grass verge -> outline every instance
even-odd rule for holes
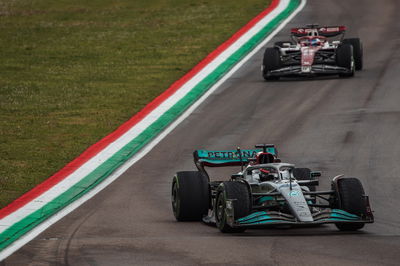
[[[0,208],[4,206],[53,174],[95,142],[114,130],[189,70],[198,62],[268,5],[270,1],[260,0],[202,0],[198,1],[190,0],[61,0],[57,1],[43,0],[5,0],[0,3],[0,192]]]

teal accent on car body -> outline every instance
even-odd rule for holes
[[[259,204],[261,204],[267,201],[271,201],[274,200],[274,197],[270,196],[264,196],[260,198],[257,200],[258,205]]]
[[[359,219],[359,217],[358,216],[347,212],[343,210],[337,209],[332,209],[332,211],[331,209],[332,213],[337,213],[347,216]]]
[[[331,217],[334,218],[349,220],[358,220],[361,218],[356,215],[352,214],[351,214],[347,212],[339,210],[332,210]]]
[[[272,219],[272,217],[267,215],[263,215],[255,217],[254,218],[241,221],[238,223],[243,223],[248,224],[255,223],[266,220]]]
[[[268,214],[264,211],[259,211],[261,212],[256,212],[244,217],[238,219],[237,221],[243,221],[254,218],[255,217],[262,215],[266,215]]]
[[[195,153],[197,153],[198,158],[205,162],[208,162],[214,164],[218,164],[231,163],[240,162],[240,158],[238,150],[222,150],[218,151],[202,150],[196,150]],[[262,151],[262,149],[246,149],[244,150],[240,150],[241,154],[241,158],[243,162],[248,162],[250,158],[255,158],[257,153]],[[270,154],[276,155],[276,150],[273,146],[269,148],[267,148],[267,152],[272,153]]]
[[[251,214],[245,217],[241,218],[236,221],[240,224],[246,225],[244,224],[251,225],[260,224],[271,223],[275,223],[284,222],[284,220],[283,219],[279,219],[279,217],[273,217],[269,215],[268,214],[268,213],[264,211],[260,211]]]
[[[273,224],[273,223],[277,224],[281,223],[288,224],[294,224],[303,223],[296,220],[295,217],[291,218],[275,214],[271,214],[265,211],[259,211],[251,214],[247,216],[237,219],[237,223],[241,225],[247,225],[251,226],[252,225]],[[344,222],[348,222],[362,220],[359,216],[349,213],[343,210],[333,209],[329,212],[325,212],[324,217],[319,217],[318,218],[319,214],[315,214],[314,221],[310,223],[321,223]]]
[[[271,223],[283,222],[283,220],[278,220],[280,219],[273,218],[267,215],[263,215],[261,216],[255,217],[255,218],[243,221],[240,221],[239,224],[246,225],[264,224]]]
[[[326,219],[322,219],[317,222],[344,222],[355,221],[357,220],[353,220],[338,218],[328,218]]]
[[[294,190],[291,191],[287,194],[292,197],[295,197],[300,196],[300,191]]]

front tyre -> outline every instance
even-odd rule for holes
[[[278,48],[266,48],[263,59],[262,72],[263,77],[266,81],[277,80],[279,79],[279,76],[271,76],[269,73],[270,71],[275,70],[280,68],[282,64],[281,61],[280,52]]]
[[[348,38],[350,39],[345,39],[344,38],[343,43],[347,43],[352,45],[353,49],[353,52],[355,67],[356,70],[362,70],[363,66],[363,48],[362,43],[359,38]]]
[[[197,171],[185,171],[181,172],[177,172],[172,181],[172,193],[171,197],[173,213],[177,221],[200,221],[204,215],[208,214],[210,196],[209,198],[209,191],[208,178],[199,172]]]
[[[217,191],[217,196],[215,206],[215,216],[216,224],[220,231],[224,233],[237,233],[244,232],[246,228],[235,228],[230,226],[227,222],[226,207],[226,203],[228,199],[233,200],[234,220],[247,216],[250,212],[251,207],[250,194],[249,190],[246,184],[241,182],[233,181],[227,181],[222,183],[219,187]]]
[[[364,190],[362,185],[359,179],[355,178],[342,178],[337,181],[337,193],[336,193],[339,198],[336,203],[336,207],[345,211],[349,213],[354,214],[361,217],[365,217],[367,214],[367,208],[364,197]],[[360,229],[364,227],[364,223],[360,223],[335,223],[337,228],[342,231],[355,231]]]
[[[345,68],[349,70],[349,72],[345,73],[340,73],[339,76],[342,77],[353,77],[355,72],[355,68],[353,54],[353,47],[352,45],[348,43],[344,43],[337,48],[336,53],[336,62],[337,66]]]

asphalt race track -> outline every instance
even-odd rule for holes
[[[364,70],[347,80],[335,77],[312,79],[288,79],[276,82],[264,82],[259,71],[263,50],[257,54],[153,150],[110,186],[5,260],[0,265],[165,265],[209,264],[316,265],[399,265],[400,255],[400,26],[398,18],[400,0],[348,0],[344,1],[308,0],[306,7],[274,40],[286,40],[291,27],[317,22],[321,24],[342,24],[348,26],[347,37],[360,36],[364,44]],[[342,173],[360,178],[371,200],[376,222],[355,233],[340,233],[332,224],[313,228],[252,230],[236,235],[222,234],[217,229],[198,222],[176,223],[171,210],[170,197],[171,178],[176,171],[194,169],[192,150],[203,148],[213,149],[248,148],[259,142],[276,143],[283,160],[304,167],[322,171],[321,188],[327,189],[333,176]]]

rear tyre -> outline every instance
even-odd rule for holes
[[[246,228],[234,228],[230,226],[227,222],[226,209],[226,203],[227,199],[233,199],[234,217],[235,220],[249,215],[251,207],[250,194],[249,190],[246,184],[241,182],[233,181],[226,181],[221,184],[217,190],[217,194],[215,208],[215,216],[216,224],[220,231],[224,233],[237,233],[244,232]]]
[[[351,44],[353,48],[353,52],[355,67],[356,70],[362,70],[363,66],[363,48],[362,43],[359,38],[351,38],[347,39],[344,39],[342,43],[346,43]]]
[[[311,170],[308,168],[294,168],[293,170],[293,174],[296,179],[299,180],[313,180],[316,178],[312,178],[311,175]],[[316,191],[316,186],[307,186],[310,190],[311,191]]]
[[[209,204],[209,191],[208,178],[199,172],[197,171],[184,171],[182,172],[177,172],[172,181],[172,194],[171,196],[173,213],[177,221],[200,221],[204,215],[208,214]]]
[[[365,203],[364,196],[364,190],[362,185],[358,178],[343,178],[338,180],[337,189],[337,195],[339,198],[337,202],[337,207],[349,213],[354,214],[361,217],[365,217],[367,214],[367,207]],[[335,223],[337,228],[342,231],[355,231],[364,227],[364,223]]]
[[[336,64],[340,67],[346,68],[351,72],[347,73],[340,73],[339,76],[342,77],[350,77],[354,76],[355,69],[354,62],[353,53],[353,49],[352,45],[348,43],[344,43],[337,48],[336,53]]]
[[[279,69],[281,66],[281,61],[280,52],[278,48],[266,48],[263,59],[262,72],[263,76],[266,81],[274,80],[278,80],[280,76],[269,76],[268,73],[273,70]]]

